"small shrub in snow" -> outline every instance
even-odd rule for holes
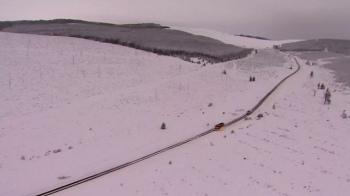
[[[249,81],[251,82],[252,81],[252,77],[250,75]]]
[[[61,180],[67,179],[71,177],[69,176],[59,176],[58,179]]]
[[[344,112],[347,110],[343,110],[343,114],[341,115],[343,118],[347,118],[347,114]],[[349,117],[350,117],[350,116],[349,115]]]
[[[323,89],[321,90],[325,89],[325,85],[322,83],[320,87],[320,89]]]
[[[53,150],[53,153],[57,153],[61,152],[61,149],[56,149],[58,150]]]
[[[252,81],[255,82],[255,77],[252,77]]]
[[[317,86],[318,88],[319,90],[320,88],[320,84],[319,82]]]
[[[276,109],[276,107],[274,103],[272,109]]]
[[[313,71],[311,71],[310,76],[311,77],[313,77]]]
[[[25,156],[21,156],[21,160],[25,160],[26,159]]]
[[[225,75],[227,74],[225,69],[222,73]]]
[[[69,149],[73,149],[73,147],[71,146],[69,147],[67,148]]]
[[[211,104],[210,102],[208,106],[209,107],[213,106],[212,102]]]
[[[161,129],[166,129],[166,124],[163,122],[161,126]]]

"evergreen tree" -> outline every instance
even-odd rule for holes
[[[163,122],[161,126],[161,129],[166,129],[166,124]]]
[[[329,104],[331,103],[331,94],[328,88],[327,89],[325,95],[324,99],[325,97],[324,104],[328,103],[326,104]]]

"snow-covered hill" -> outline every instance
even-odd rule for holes
[[[302,40],[264,40],[232,35],[233,34],[224,33],[212,30],[206,29],[193,28],[179,27],[172,27],[172,29],[174,29],[187,32],[196,35],[200,35],[213,38],[228,44],[232,44],[238,46],[246,48],[250,48],[261,49],[271,48],[275,45],[280,45],[284,43],[288,43],[300,41]]]
[[[267,50],[261,50],[245,59],[212,65],[193,64],[174,58],[161,56],[120,46],[70,38],[0,33],[0,86],[1,90],[0,129],[0,195],[14,196],[21,195],[34,195],[140,157],[212,128],[217,123],[226,122],[246,112],[276,84],[297,67],[289,55]],[[250,120],[244,121],[173,150],[101,178],[62,192],[56,195],[104,195],[298,195],[347,195],[350,191],[349,155],[350,147],[348,141],[350,120],[339,117],[344,109],[350,110],[349,90],[334,82],[332,74],[327,69],[306,66],[304,61],[300,60],[303,66],[300,72],[285,83]],[[317,90],[314,97],[314,90],[318,82],[323,82],[332,90],[332,105],[323,105],[323,91]],[[260,112],[265,116],[259,120],[254,117]],[[159,129],[163,121],[167,127],[166,131]],[[249,82],[249,76],[254,76],[257,82]],[[314,70],[314,79],[308,76]]]

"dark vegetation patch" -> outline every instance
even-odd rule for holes
[[[33,21],[12,21],[0,22],[0,30],[7,32],[32,34],[58,36],[63,36],[80,38],[107,43],[116,44],[146,51],[155,53],[160,55],[164,55],[178,57],[189,62],[190,57],[195,57],[206,60],[211,63],[215,63],[238,59],[245,57],[252,52],[252,49],[246,49],[224,43],[220,41],[207,37],[194,35],[186,32],[175,30],[171,30],[167,27],[152,23],[136,24],[119,25],[104,23],[100,23],[77,20],[65,19],[56,19],[47,21],[43,20]]]
[[[350,40],[329,39],[318,39],[316,40],[309,40],[297,42],[289,43],[282,44],[280,48],[281,51],[297,51],[301,52],[308,51],[325,51],[343,54],[350,54]]]
[[[296,53],[295,55],[302,59],[314,61],[316,61],[320,59],[332,58],[336,57],[337,58],[341,58],[346,56],[347,55],[336,53],[331,52],[327,52],[321,51],[323,52],[306,52]]]
[[[235,35],[238,36],[245,37],[257,39],[264,40],[270,40],[270,39],[262,37],[256,36],[254,36],[241,34],[239,35]]]
[[[350,87],[350,58],[344,57],[343,58],[331,59],[329,64],[323,66],[329,69],[332,69],[336,74],[335,73],[336,82],[342,83],[349,87]]]
[[[296,54],[296,55],[302,59],[316,61],[320,59],[324,59],[325,62],[329,62],[326,64],[322,66],[329,69],[334,70],[336,82],[338,82],[350,87],[350,55],[343,54],[331,52],[325,52],[321,51],[323,52],[303,52]]]

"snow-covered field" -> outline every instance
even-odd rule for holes
[[[261,50],[242,60],[204,66],[115,45],[70,38],[0,33],[0,104],[0,195],[12,196],[23,195],[34,195],[140,157],[212,128],[216,123],[229,121],[252,107],[277,83],[296,69],[296,63],[287,55],[267,50]],[[287,195],[350,195],[350,154],[349,132],[350,118],[344,119],[339,117],[344,109],[350,111],[349,90],[341,85],[334,82],[332,72],[323,68],[306,66],[305,61],[299,60],[303,66],[300,72],[287,81],[249,120],[241,122],[145,161],[57,194],[62,196],[97,195]],[[314,91],[321,80],[332,90],[332,105],[323,105],[323,91],[317,90],[314,97]],[[167,125],[166,131],[159,129],[163,121]],[[260,112],[265,116],[259,120],[254,117]],[[249,82],[249,76],[254,76],[257,82]],[[309,75],[311,70],[315,73],[312,79]]]
[[[196,35],[200,35],[213,38],[223,42],[227,44],[231,44],[242,47],[246,48],[265,49],[269,48],[270,49],[275,45],[281,45],[284,43],[288,43],[300,41],[302,40],[263,40],[245,37],[232,35],[233,34],[224,33],[212,30],[206,29],[195,28],[179,27],[171,27],[171,29],[173,29],[182,31],[190,33]]]

